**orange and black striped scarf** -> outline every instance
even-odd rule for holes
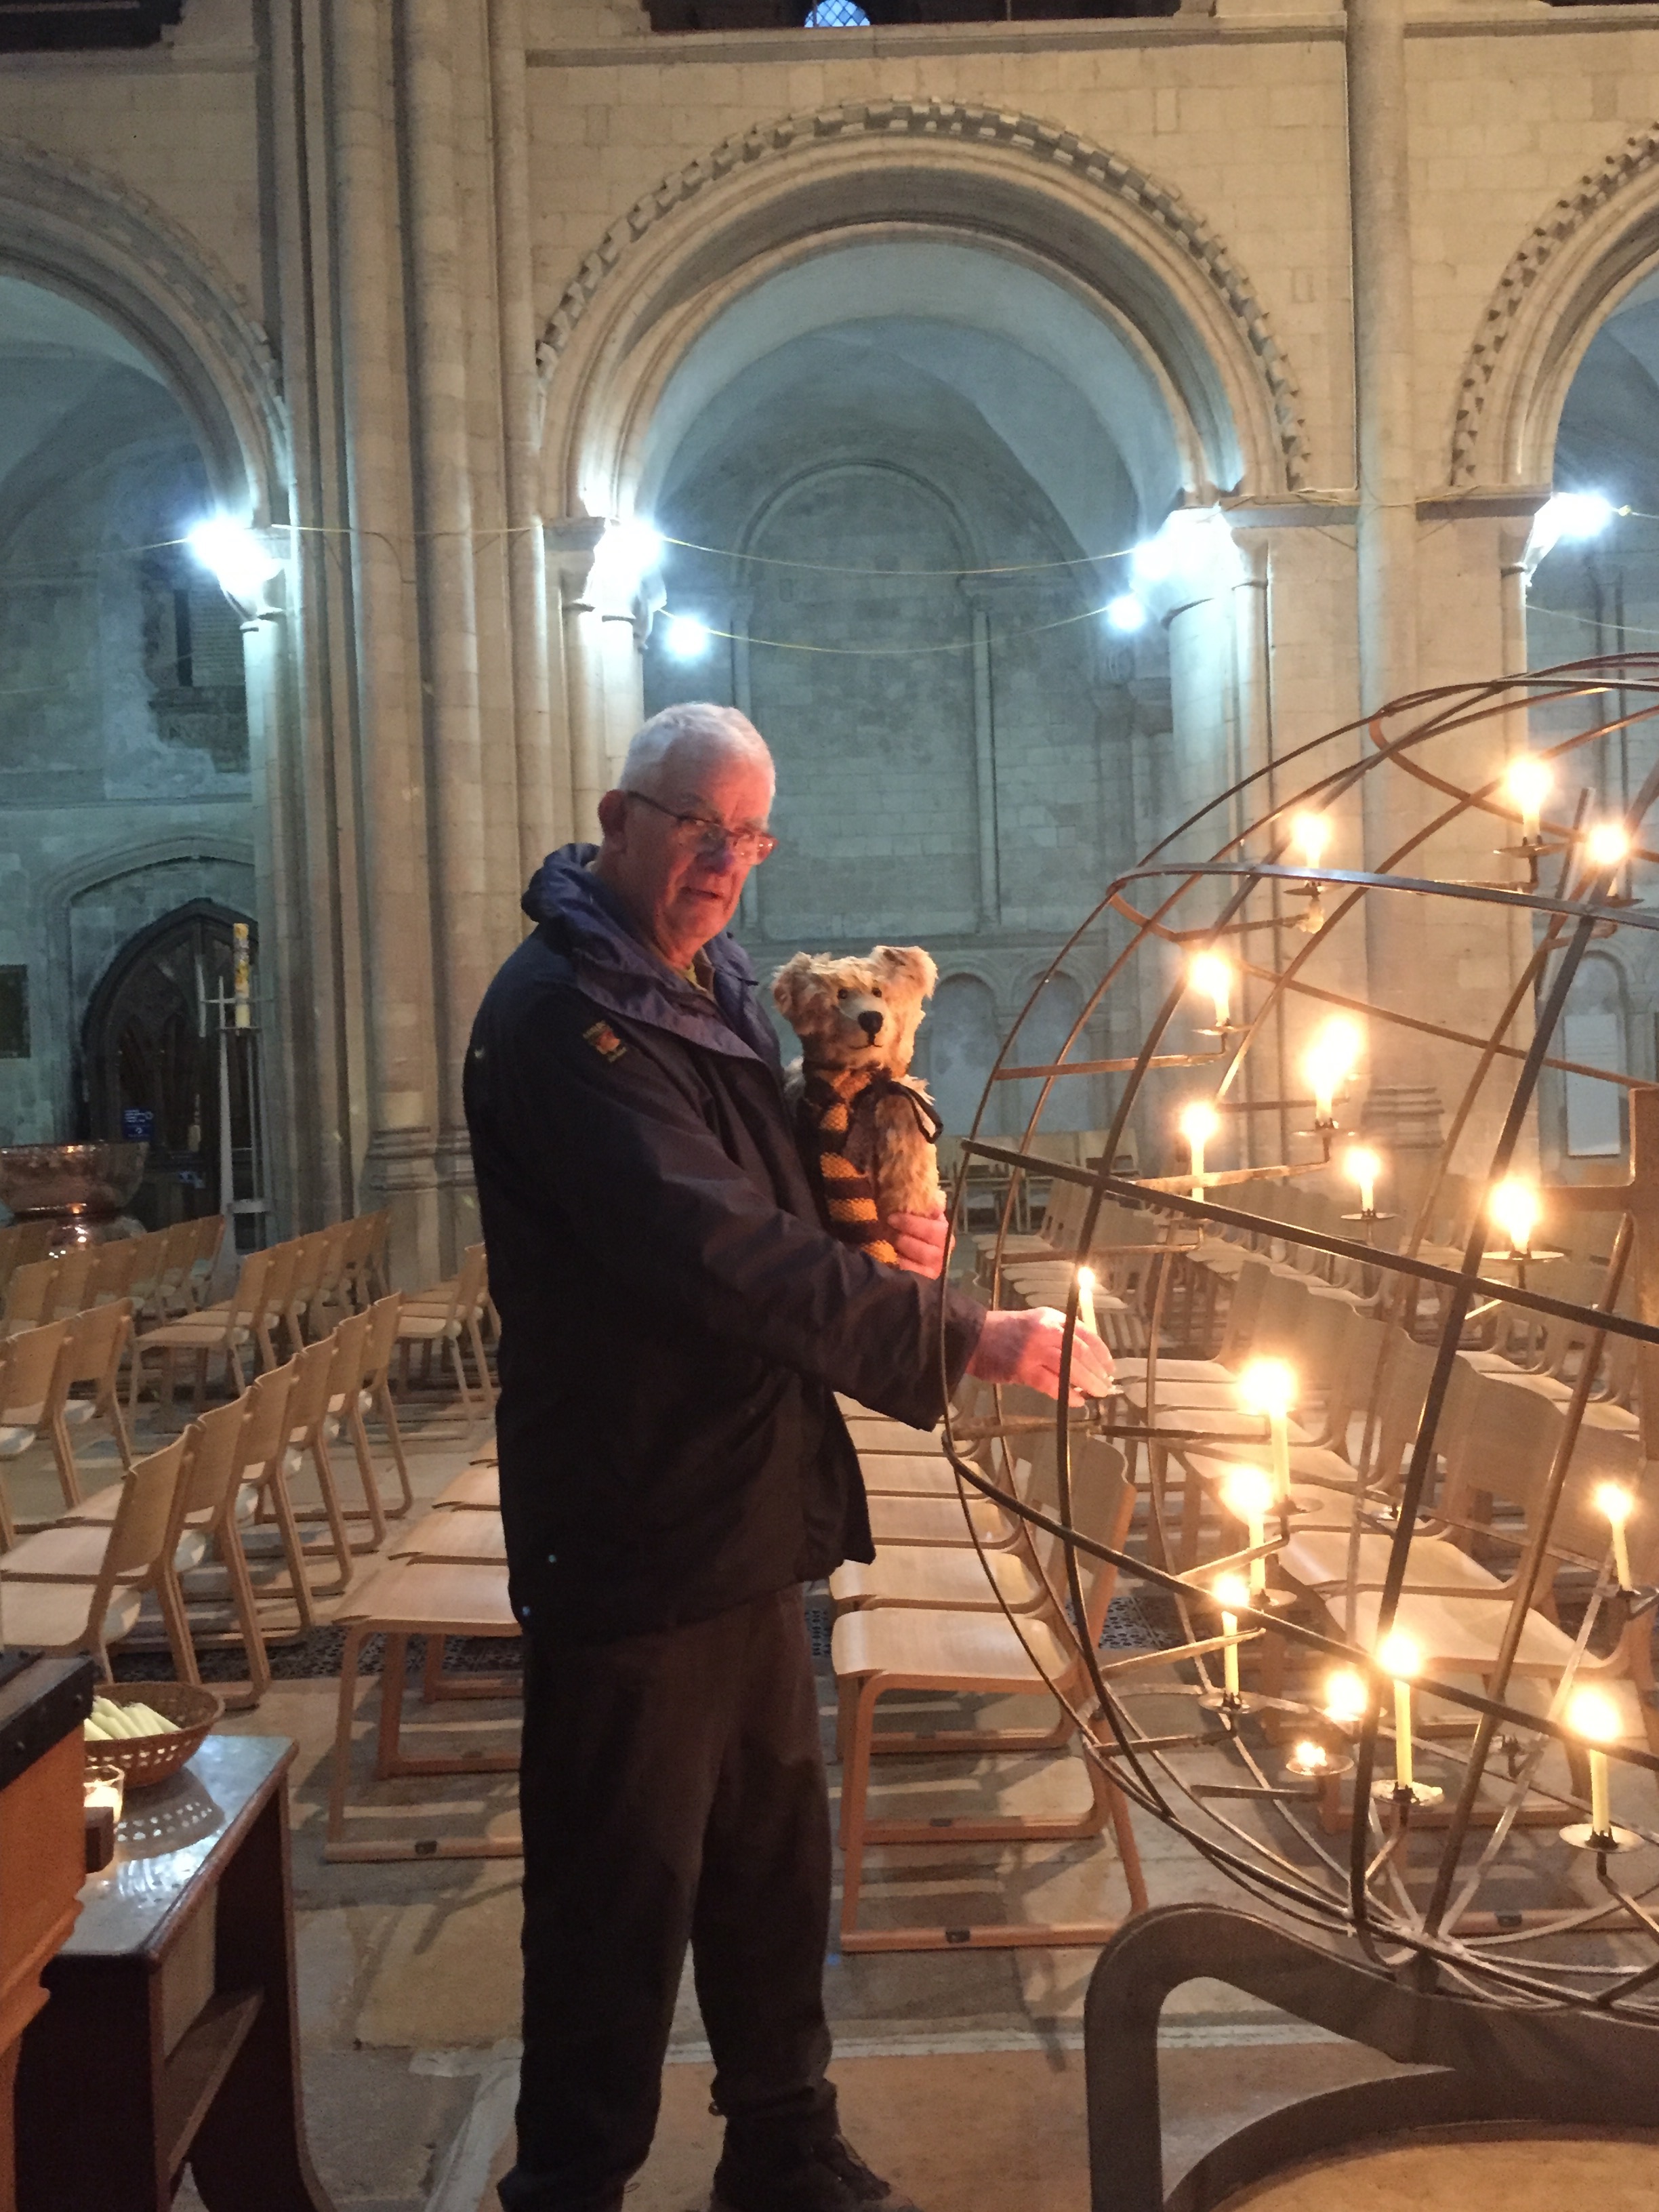
[[[940,1123],[930,1103],[883,1072],[844,1071],[834,1075],[806,1073],[799,1103],[800,1124],[816,1153],[831,1227],[840,1240],[889,1265],[898,1265],[897,1254],[878,1215],[872,1180],[852,1158],[849,1147],[855,1113],[867,1106],[872,1115],[878,1096],[893,1090],[908,1100],[924,1131],[935,1141]]]

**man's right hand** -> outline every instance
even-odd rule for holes
[[[1043,1308],[1016,1311],[995,1310],[988,1313],[967,1372],[990,1383],[1025,1385],[1057,1399],[1060,1389],[1060,1365],[1065,1316],[1056,1310]],[[1110,1352],[1100,1338],[1079,1324],[1073,1335],[1070,1377],[1070,1403],[1079,1406],[1084,1398],[1103,1395],[1110,1383],[1114,1369]]]

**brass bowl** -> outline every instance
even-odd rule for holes
[[[106,1141],[82,1144],[17,1146],[0,1148],[0,1200],[15,1216],[99,1217],[117,1215],[135,1194],[143,1176],[149,1147],[146,1142]]]

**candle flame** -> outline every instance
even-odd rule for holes
[[[1508,1238],[1511,1252],[1521,1254],[1529,1250],[1531,1240],[1541,1212],[1541,1203],[1536,1188],[1522,1179],[1511,1176],[1498,1185],[1492,1193],[1488,1208],[1492,1219]]]
[[[1504,777],[1504,788],[1510,800],[1524,813],[1534,815],[1540,811],[1553,787],[1554,776],[1546,763],[1534,756],[1524,753],[1511,763]]]
[[[1206,950],[1194,954],[1188,965],[1188,981],[1191,988],[1224,1001],[1230,994],[1234,974],[1232,965],[1223,954],[1213,950]]]
[[[1243,1577],[1236,1574],[1228,1574],[1218,1577],[1213,1586],[1213,1595],[1218,1604],[1226,1612],[1234,1613],[1248,1607],[1250,1602],[1250,1593],[1248,1583]]]
[[[1380,1175],[1382,1164],[1379,1154],[1367,1148],[1355,1147],[1350,1149],[1344,1157],[1343,1170],[1347,1178],[1360,1186],[1375,1183]]]
[[[1588,1742],[1600,1746],[1616,1743],[1624,1733],[1622,1715],[1614,1699],[1599,1688],[1586,1686],[1576,1690],[1569,1701],[1565,1717],[1567,1727]]]
[[[1238,1519],[1248,1522],[1262,1520],[1272,1508],[1275,1496],[1273,1482],[1263,1469],[1250,1464],[1237,1464],[1230,1468],[1224,1478],[1220,1495],[1225,1508]]]
[[[1613,822],[1596,823],[1589,832],[1585,844],[1586,855],[1593,868],[1599,872],[1620,867],[1631,853],[1631,839],[1621,824]]]
[[[1618,1483],[1608,1482],[1599,1486],[1595,1493],[1595,1504],[1613,1527],[1623,1527],[1630,1517],[1636,1503],[1632,1492]]]
[[[1301,864],[1310,870],[1318,869],[1329,839],[1330,826],[1328,817],[1321,812],[1310,810],[1299,812],[1293,817],[1291,826],[1291,836]]]
[[[1310,1740],[1297,1741],[1295,1747],[1291,1765],[1304,1772],[1317,1771],[1326,1766],[1328,1760],[1328,1754],[1324,1746]]]
[[[1215,1134],[1219,1126],[1219,1115],[1207,1101],[1197,1100],[1186,1106],[1180,1115],[1178,1125],[1180,1133],[1188,1144],[1202,1146]]]
[[[1411,1679],[1418,1674],[1423,1663],[1423,1653],[1416,1640],[1402,1631],[1394,1630],[1387,1636],[1377,1648],[1376,1657],[1379,1665],[1389,1674],[1398,1679]]]
[[[1296,1372],[1285,1360],[1265,1358],[1250,1361],[1243,1370],[1239,1380],[1241,1403],[1246,1412],[1271,1418],[1285,1416],[1298,1397]]]
[[[1368,1708],[1369,1694],[1365,1679],[1355,1669],[1343,1668],[1334,1671],[1327,1681],[1325,1711],[1328,1718],[1340,1724],[1355,1724],[1363,1720]]]

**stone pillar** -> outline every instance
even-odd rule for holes
[[[526,879],[549,851],[565,840],[569,762],[556,756],[550,698],[547,581],[539,513],[541,389],[536,356],[523,0],[489,0],[489,68],[492,111],[497,289],[502,346],[501,392],[508,538],[507,581],[510,613],[520,874]]]
[[[563,682],[553,705],[555,722],[562,720],[570,781],[568,822],[571,838],[591,841],[598,836],[597,803],[604,790],[605,732],[602,659],[599,612],[586,593],[595,548],[605,526],[600,518],[570,517],[544,526],[550,605],[550,627],[558,629]]]
[[[404,15],[411,353],[421,601],[434,902],[437,915],[438,1177],[452,1218],[444,1224],[452,1248],[470,1235],[477,1216],[460,1091],[469,1026],[489,977],[478,654],[465,347],[468,286],[465,271],[456,167],[453,70],[454,13],[444,0],[409,0]]]
[[[973,672],[973,708],[975,773],[975,802],[979,854],[979,902],[981,927],[995,930],[1001,926],[999,803],[990,615],[982,596],[972,604],[970,614]]]
[[[391,1204],[393,1279],[407,1288],[434,1280],[441,1273],[434,1155],[437,1115],[430,911],[423,823],[418,694],[407,679],[414,653],[414,617],[400,560],[411,528],[401,392],[394,377],[393,307],[389,279],[397,264],[392,191],[396,158],[385,106],[386,18],[358,0],[330,0],[336,67],[332,113],[340,264],[340,358],[351,529],[349,542],[355,625],[355,720],[363,790],[365,991],[370,1064],[366,1200]]]

